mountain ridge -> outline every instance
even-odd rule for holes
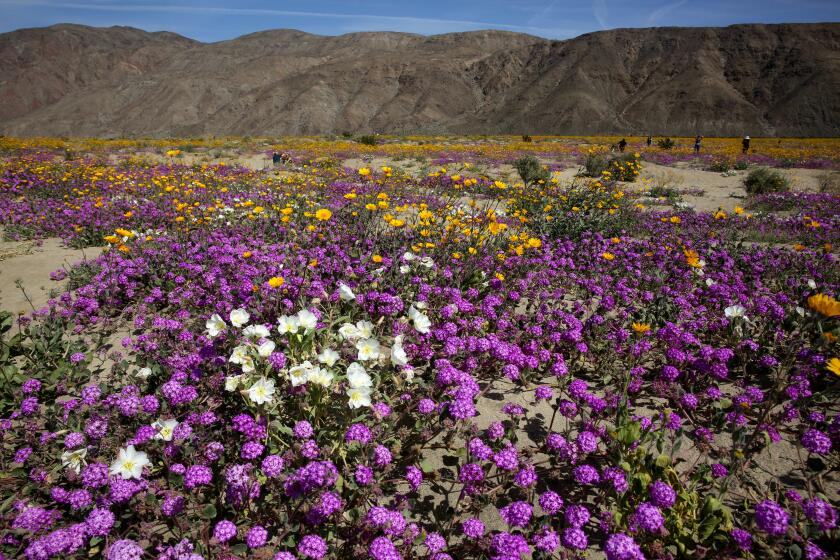
[[[69,24],[0,33],[0,133],[25,136],[127,136],[273,135],[374,132],[397,133],[664,134],[830,136],[840,135],[840,23],[817,24],[741,24],[722,28],[668,27],[597,31],[566,40],[553,40],[502,30],[484,30],[428,36],[396,32],[359,32],[336,36],[317,35],[291,29],[264,30],[225,41],[204,43],[169,32],[148,32],[128,27],[99,28]]]

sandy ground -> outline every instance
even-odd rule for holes
[[[89,248],[82,250],[68,249],[57,239],[48,239],[41,242],[0,242],[0,309],[18,313],[30,313],[33,306],[37,309],[45,306],[52,290],[61,290],[66,281],[57,282],[50,279],[50,273],[63,267],[69,268],[72,264],[87,259],[95,258],[101,252],[101,248]],[[27,301],[22,290],[16,285],[19,280],[32,304]]]

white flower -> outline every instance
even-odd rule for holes
[[[741,317],[746,317],[746,310],[743,306],[739,305],[733,305],[725,308],[724,313],[726,317],[731,319]]]
[[[135,374],[138,378],[142,379],[146,379],[151,376],[152,372],[151,368],[147,367],[140,368]]]
[[[348,406],[353,409],[363,407],[369,407],[371,404],[370,394],[371,396],[371,389],[367,387],[359,387],[355,388],[348,388],[346,393],[349,398]]]
[[[64,467],[68,467],[75,471],[78,475],[82,466],[86,464],[85,458],[87,453],[87,448],[82,448],[63,452],[61,456],[62,464]]]
[[[411,252],[405,252],[402,257],[403,260],[409,262],[415,259],[416,256]]]
[[[433,259],[431,257],[425,256],[427,257],[422,257],[419,262],[423,266],[427,268],[432,268],[435,264]]]
[[[344,323],[338,330],[339,334],[347,341],[352,341],[360,337],[359,332],[357,328],[354,324],[350,323]]]
[[[804,308],[800,306],[796,306],[795,310],[796,312],[800,317],[804,317],[805,315],[805,310]]]
[[[243,330],[243,335],[249,338],[256,340],[267,338],[270,334],[269,329],[263,325],[250,325]]]
[[[235,347],[228,361],[235,364],[242,364],[248,356],[248,346],[244,345],[239,346]]]
[[[257,350],[259,355],[264,358],[268,357],[275,351],[276,345],[273,341],[267,340],[260,345],[259,345]]]
[[[709,278],[706,278],[705,282],[708,288],[709,287],[710,287],[716,284],[716,283],[713,279]]]
[[[310,310],[304,309],[297,313],[297,319],[299,324],[307,333],[315,330],[317,323],[317,318]]]
[[[413,323],[415,329],[424,335],[430,331],[431,322],[427,316],[419,311],[412,305],[409,309],[408,315]]]
[[[280,334],[295,334],[299,327],[298,319],[294,316],[288,316],[284,315],[278,318],[278,325],[277,329]]]
[[[221,332],[225,330],[227,326],[224,320],[217,314],[213,314],[206,322],[205,326],[208,332],[208,335],[212,338],[218,336]]]
[[[243,375],[236,375],[234,376],[229,376],[225,378],[225,390],[231,392],[236,390],[239,386],[242,379]]]
[[[361,364],[354,362],[347,367],[347,377],[348,383],[351,388],[368,387],[368,388],[372,387],[372,379]]]
[[[368,321],[361,320],[356,323],[356,327],[358,334],[359,338],[372,338],[374,325]]]
[[[157,439],[169,442],[173,439],[174,429],[179,425],[178,420],[173,419],[163,421],[159,420],[153,423],[152,427],[156,429],[157,433],[154,437]]]
[[[151,464],[146,453],[136,451],[133,445],[130,445],[125,448],[119,450],[118,455],[114,462],[110,466],[110,474],[120,476],[124,479],[130,479],[134,478],[138,479],[142,477],[142,471],[144,467]]]
[[[375,339],[369,338],[365,338],[358,341],[355,346],[358,351],[357,359],[362,361],[377,360],[380,355],[380,347],[379,342]]]
[[[356,299],[356,297],[352,290],[347,285],[343,283],[339,283],[339,296],[342,301],[352,301]]]
[[[308,381],[316,385],[327,387],[331,385],[334,378],[334,373],[324,368],[316,367],[308,372]]]
[[[816,289],[817,285],[815,281],[813,279],[809,279],[807,282],[808,287],[813,290]]]
[[[315,367],[307,360],[300,364],[289,369],[289,374],[292,386],[296,387],[307,383],[310,371]]]
[[[330,348],[325,348],[317,357],[318,361],[328,367],[332,367],[336,363],[340,356],[336,351]]]
[[[271,401],[275,390],[275,381],[261,376],[247,391],[247,394],[251,401],[257,404],[263,404]]]
[[[241,362],[241,369],[244,374],[251,373],[255,370],[255,363],[253,357],[250,355],[246,355]]]
[[[407,265],[400,265],[399,269],[400,274],[406,274],[410,271],[410,267]]]
[[[415,377],[414,370],[411,366],[403,367],[403,371],[406,381],[410,382],[413,381],[414,377]]]
[[[404,349],[402,345],[402,335],[400,335],[395,338],[394,343],[391,348],[390,358],[393,365],[398,366],[403,366],[408,363],[408,359]]]
[[[243,326],[247,324],[250,318],[250,316],[246,310],[242,308],[232,310],[229,317],[232,325],[238,328]]]

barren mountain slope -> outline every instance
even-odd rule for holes
[[[742,25],[723,28],[679,28],[625,29],[593,33],[563,42],[498,30],[428,36],[399,33],[357,33],[329,38],[286,29],[262,32],[219,43],[202,44],[171,34],[149,33],[129,28],[100,29],[66,25],[0,34],[0,132],[22,135],[183,136],[210,134],[310,134],[335,132],[614,133],[836,135],[840,130],[840,24]]]

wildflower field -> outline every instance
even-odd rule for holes
[[[708,139],[698,158],[685,138],[667,150],[631,137],[626,154],[607,151],[619,138],[384,137],[369,145],[346,138],[148,140],[0,139],[0,224],[7,244],[59,238],[67,248],[104,247],[99,255],[56,270],[46,306],[0,313],[0,558],[192,559],[525,559],[828,558],[839,549],[836,507],[840,501],[840,270],[837,255],[840,195],[833,189],[752,191],[705,212],[680,200],[704,194],[644,180],[645,166],[746,174],[755,168],[840,170],[840,140],[763,139],[742,155],[739,139]],[[14,276],[14,257],[0,263],[5,276]]]

